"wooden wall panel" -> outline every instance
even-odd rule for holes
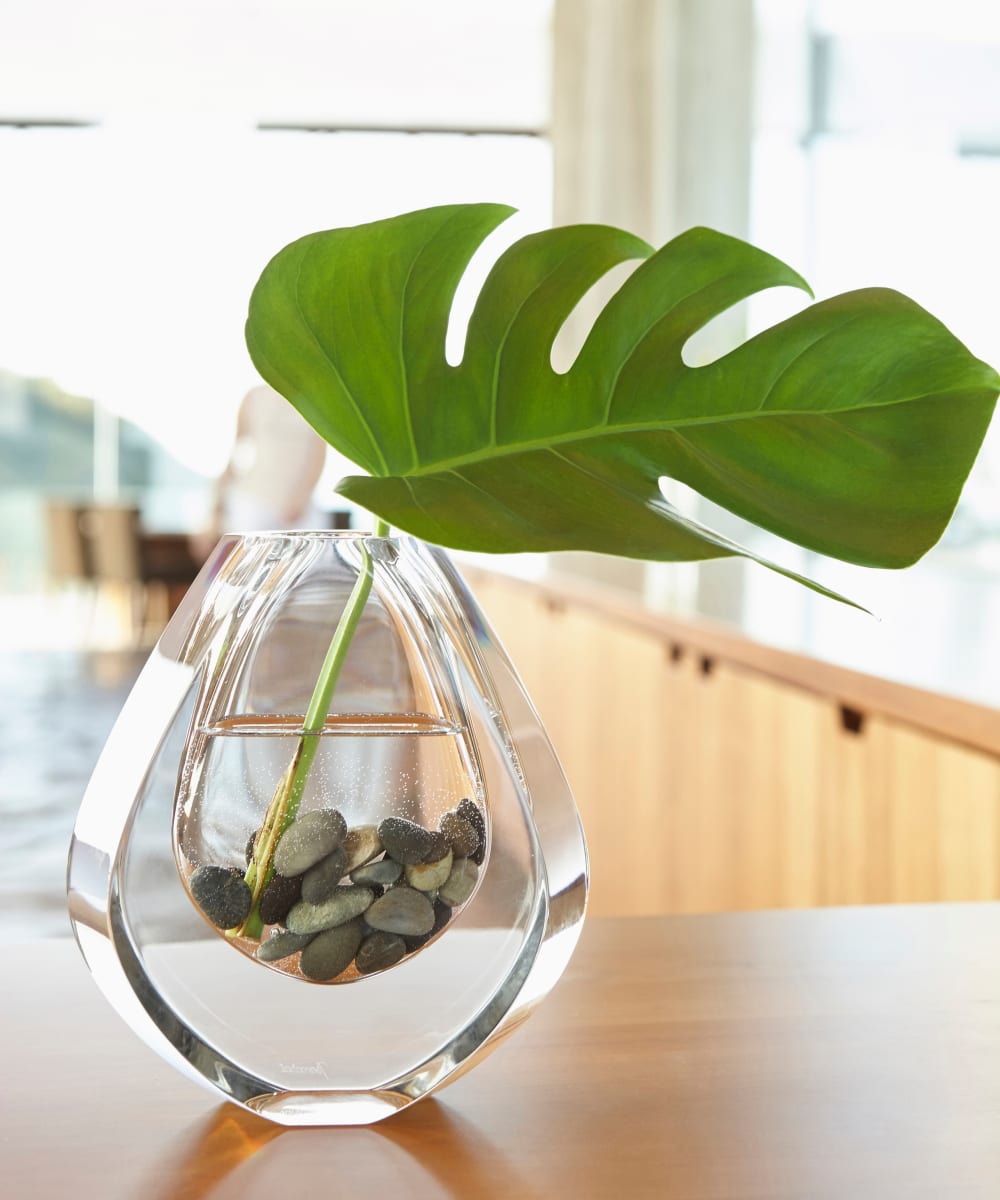
[[[476,574],[475,592],[510,653],[556,746],[580,808],[592,855],[592,911],[600,916],[820,905],[1000,898],[1000,759],[874,712],[865,713],[856,732],[843,722],[841,699],[684,644],[674,629],[660,635],[648,624],[632,625],[589,605],[554,600],[550,592],[499,576]]]

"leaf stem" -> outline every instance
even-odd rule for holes
[[[302,730],[291,762],[279,781],[254,844],[253,855],[244,879],[252,892],[251,912],[242,925],[229,931],[230,936],[245,936],[259,939],[263,926],[259,910],[260,896],[274,874],[273,857],[280,837],[295,819],[319,744],[319,737],[328,717],[334,693],[351,643],[372,588],[373,574],[370,552],[362,539],[360,545],[362,564],[357,579],[339,620],[323,662],[303,721]],[[387,537],[391,529],[387,522],[377,518],[373,537]]]

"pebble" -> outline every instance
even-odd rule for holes
[[[303,934],[314,934],[342,925],[363,913],[372,903],[375,897],[371,889],[358,886],[340,886],[323,902],[316,904],[301,901],[292,908],[286,919],[286,926],[293,932]]]
[[[348,829],[342,813],[331,808],[307,812],[293,822],[278,841],[273,860],[274,875],[260,896],[260,913],[263,924],[286,926],[259,944],[255,956],[263,963],[279,962],[301,951],[300,969],[307,978],[318,981],[334,980],[354,962],[359,974],[365,975],[391,968],[443,930],[453,918],[453,909],[465,903],[475,890],[486,847],[485,814],[467,797],[441,817],[437,831],[397,815]],[[189,883],[193,896],[206,917],[221,930],[242,925],[252,906],[252,893],[238,869],[206,864],[192,873]],[[251,863],[259,829],[249,835],[244,852]]]
[[[421,892],[405,886],[397,886],[373,903],[365,914],[365,920],[373,929],[405,935],[419,935],[431,931],[434,921],[434,910],[432,904]]]
[[[278,874],[292,876],[301,874],[337,849],[343,840],[346,832],[346,822],[341,813],[333,808],[308,812],[292,823],[282,836],[277,846],[274,857],[274,867]]]
[[[446,855],[437,861],[405,866],[406,881],[409,886],[423,892],[433,892],[440,888],[449,878],[452,870],[453,860],[452,852],[449,848]]]
[[[347,856],[347,865],[344,873],[348,873],[368,862],[382,852],[383,848],[378,832],[378,828],[372,824],[353,827],[348,830],[342,844]]]
[[[404,939],[409,953],[422,947],[450,921],[452,914],[452,909],[437,898],[434,902],[434,922],[431,928],[427,933],[416,936],[408,936]]]
[[[260,961],[269,962],[281,960],[302,949],[313,940],[313,935],[302,935],[283,930],[262,941],[256,952],[256,956]]]
[[[345,874],[348,857],[343,847],[340,847],[303,874],[301,888],[301,899],[313,904],[322,902],[331,896]]]
[[[475,852],[479,848],[480,842],[479,834],[470,821],[453,810],[444,814],[440,822],[441,831],[451,847],[455,857],[467,857]]]
[[[267,925],[283,923],[291,907],[299,901],[302,888],[302,877],[287,877],[276,873],[261,894],[259,907],[262,922]]]
[[[431,831],[431,844],[426,852],[422,861],[426,863],[437,862],[441,860],[450,851],[450,846],[447,839],[444,834],[438,831]]]
[[[475,865],[481,865],[485,858],[486,846],[486,828],[485,819],[479,807],[468,798],[464,798],[456,807],[455,811],[457,815],[470,823],[479,837],[479,846],[472,854],[468,856]]]
[[[395,860],[405,865],[419,863],[423,861],[427,853],[432,850],[435,844],[434,835],[428,830],[416,823],[402,817],[387,817],[378,825],[378,835],[387,853]]]
[[[252,903],[252,893],[241,874],[224,866],[204,865],[197,868],[192,874],[189,881],[191,893],[199,907],[212,924],[222,929],[229,929],[241,924],[249,914]]]
[[[400,878],[404,869],[401,864],[390,858],[386,858],[377,862],[367,864],[351,872],[350,877],[353,883],[368,886],[381,886],[395,884]]]
[[[456,907],[465,903],[473,893],[478,879],[478,867],[471,857],[456,860],[447,879],[440,889],[439,896],[442,902],[452,907]]]
[[[385,969],[398,963],[407,952],[406,941],[397,934],[380,931],[376,931],[365,938],[361,944],[355,959],[355,965],[360,974],[367,974]]]
[[[320,933],[312,939],[302,952],[299,965],[303,975],[317,981],[330,980],[341,974],[350,965],[358,951],[364,932],[364,924],[359,918]]]

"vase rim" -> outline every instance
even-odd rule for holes
[[[292,529],[288,530],[237,530],[222,533],[222,539],[247,540],[254,539],[300,541],[345,541],[360,540],[394,542],[413,537],[402,531],[388,535],[378,535],[369,530]]]

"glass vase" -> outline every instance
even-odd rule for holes
[[[580,933],[588,886],[586,847],[575,805],[553,749],[508,658],[446,555],[413,539],[325,533],[237,535],[223,539],[164,632],[112,731],[81,805],[68,860],[69,909],[77,941],[99,985],[127,1023],[167,1060],[227,1099],[282,1124],[364,1124],[380,1120],[434,1091],[475,1063],[526,1016],[561,975]]]

